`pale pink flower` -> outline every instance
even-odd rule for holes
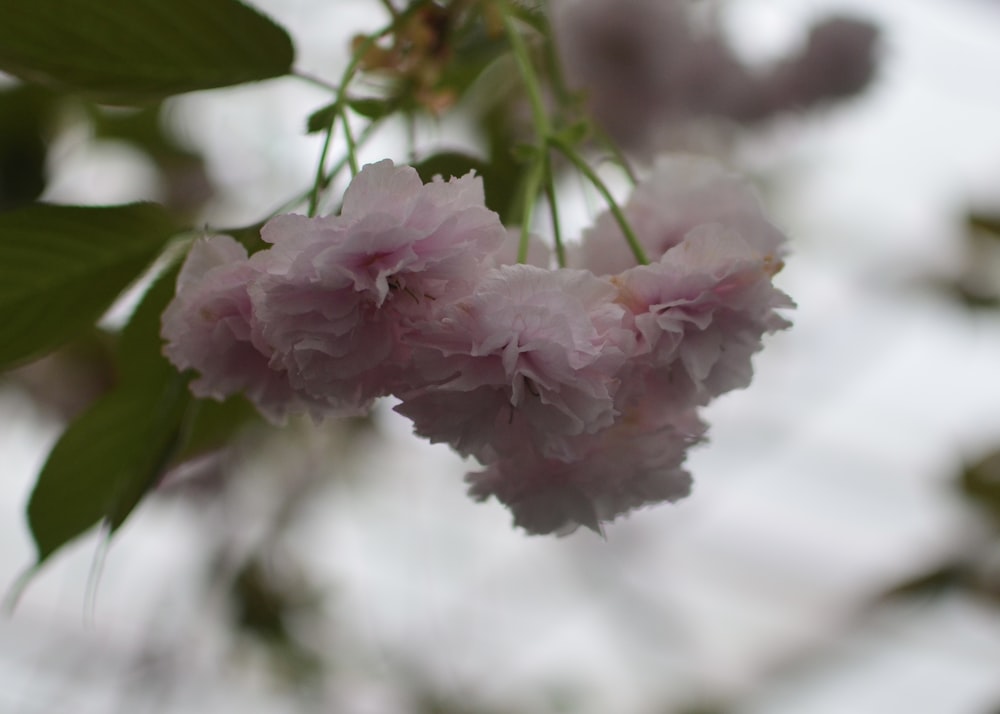
[[[715,223],[738,234],[744,242],[762,255],[778,259],[783,255],[785,236],[767,220],[756,197],[746,181],[711,159],[686,155],[674,155],[658,159],[651,174],[637,185],[623,208],[625,216],[652,263],[674,246],[680,244],[689,231],[701,225]],[[599,275],[615,274],[636,265],[636,260],[612,214],[608,210],[598,217],[593,227],[585,231],[576,266],[590,270]]]
[[[265,273],[250,290],[265,339],[274,347],[274,362],[286,370],[294,387],[329,400],[338,414],[366,412],[373,400],[402,387],[410,352],[400,337],[413,319],[422,319],[434,306],[468,293],[476,283],[490,255],[502,244],[506,233],[496,214],[485,207],[481,179],[471,176],[423,184],[413,167],[396,167],[388,160],[364,167],[346,190],[341,215],[313,218],[292,215],[278,216],[264,226],[261,237],[274,245]]]
[[[634,267],[614,277],[613,281],[620,289],[620,301],[629,311],[638,341],[634,357],[626,367],[626,387],[621,398],[628,400],[634,392],[645,395],[655,391],[662,400],[703,403],[724,392],[749,385],[752,374],[751,356],[762,348],[761,336],[790,326],[775,310],[794,306],[789,297],[773,286],[771,278],[778,266],[770,256],[762,256],[738,235],[715,223],[690,231],[682,243],[672,248],[655,264]]]
[[[618,383],[615,375],[625,357],[625,344],[632,336],[622,328],[623,307],[613,302],[617,291],[608,281],[600,280],[588,272],[566,269],[551,271],[525,265],[509,265],[490,271],[471,296],[446,306],[409,338],[421,348],[416,362],[430,386],[399,395],[404,401],[395,409],[415,421],[415,432],[436,442],[447,442],[462,454],[473,455],[485,462],[532,443],[547,457],[570,458],[568,437],[596,432],[611,425],[615,419],[614,394]]]
[[[640,506],[666,501],[673,502],[689,495],[692,479],[682,465],[689,447],[701,439],[705,427],[692,410],[681,412],[659,412],[646,404],[625,415],[612,426],[595,434],[578,437],[578,457],[570,461],[547,458],[528,448],[506,454],[484,470],[466,475],[471,495],[480,501],[493,496],[510,508],[516,525],[533,534],[557,533],[566,534],[581,525],[601,533],[601,524]]]
[[[315,407],[308,398],[295,392],[289,383],[285,372],[270,365],[272,349],[260,336],[247,287],[258,275],[257,269],[248,261],[246,249],[229,236],[217,235],[198,240],[193,244],[178,277],[176,296],[164,312],[162,320],[162,335],[166,342],[163,352],[179,370],[195,369],[200,374],[191,384],[191,390],[198,396],[222,400],[242,391],[271,421],[282,422],[289,411],[303,411]]]

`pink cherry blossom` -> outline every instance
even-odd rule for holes
[[[346,191],[341,215],[313,218],[292,215],[278,216],[266,224],[261,233],[276,255],[250,292],[264,338],[274,347],[275,362],[287,371],[294,387],[330,400],[336,414],[364,413],[374,399],[400,389],[406,378],[409,350],[400,337],[413,319],[421,318],[434,306],[470,292],[484,269],[488,256],[500,246],[506,234],[496,214],[485,207],[481,179],[471,176],[423,184],[413,167],[396,167],[388,160],[364,167]]]
[[[480,500],[493,496],[511,508],[516,524],[533,533],[564,532],[582,524],[593,529],[642,504],[681,499],[692,484],[683,464],[688,448],[704,436],[697,409],[722,392],[748,385],[763,335],[789,325],[777,311],[793,304],[771,281],[781,264],[784,237],[765,219],[748,188],[716,165],[692,158],[661,162],[624,207],[634,229],[655,262],[637,267],[611,218],[603,215],[585,239],[583,260],[591,269],[548,269],[549,252],[532,236],[529,264],[514,264],[517,240],[484,205],[481,180],[473,176],[423,184],[415,170],[386,161],[364,167],[348,188],[339,216],[278,216],[263,226],[262,237],[271,247],[250,257],[232,237],[216,236],[195,242],[178,277],[177,295],[162,317],[165,352],[177,368],[197,370],[194,393],[220,399],[242,391],[272,420],[281,421],[290,412],[308,412],[315,418],[364,413],[376,398],[392,394],[401,399],[395,410],[413,420],[416,433],[482,461],[485,470],[468,475],[471,493]]]
[[[657,263],[631,268],[612,279],[620,291],[620,300],[632,317],[637,340],[636,356],[627,367],[629,384],[625,392],[658,392],[662,399],[681,402],[691,399],[700,403],[729,390],[748,386],[752,373],[751,356],[761,348],[762,335],[790,326],[775,310],[794,306],[790,299],[770,282],[777,265],[767,256],[762,256],[738,235],[712,223],[689,232],[683,242],[667,251]]]
[[[601,524],[629,511],[647,504],[676,501],[687,496],[691,487],[691,475],[682,467],[688,448],[701,439],[705,426],[690,409],[683,412],[662,411],[647,403],[630,412],[612,426],[595,434],[578,437],[579,456],[570,461],[547,458],[532,449],[511,452],[481,471],[467,474],[471,495],[480,501],[493,496],[510,508],[516,525],[531,533],[569,533],[581,525],[601,533]]]
[[[678,155],[660,158],[649,176],[638,184],[623,208],[624,214],[651,262],[655,261],[672,247],[681,243],[687,233],[698,226],[715,222],[738,234],[742,240],[759,253],[777,260],[783,255],[785,236],[767,220],[754,193],[744,180],[710,159],[692,156]],[[597,219],[593,227],[585,232],[577,265],[601,275],[618,273],[636,265],[636,261],[611,213],[604,212]]]
[[[417,433],[436,442],[449,442],[458,452],[488,461],[533,442],[544,455],[564,459],[570,456],[568,437],[596,432],[611,425],[615,419],[614,394],[618,384],[616,373],[625,358],[624,344],[632,337],[622,326],[623,308],[614,302],[616,288],[588,272],[566,269],[552,271],[525,265],[502,266],[486,275],[473,294],[438,311],[410,339],[421,348],[416,362],[430,385],[401,395],[403,402],[395,409],[414,420]]]
[[[282,422],[289,411],[302,411],[310,408],[312,400],[295,392],[283,370],[271,367],[272,349],[259,335],[248,287],[257,276],[257,269],[248,261],[246,249],[229,236],[217,235],[195,241],[178,278],[176,297],[163,313],[162,335],[166,341],[164,353],[179,370],[193,369],[201,374],[191,383],[191,390],[198,396],[222,400],[242,391],[271,421]]]

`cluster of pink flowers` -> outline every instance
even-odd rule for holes
[[[764,217],[749,188],[715,164],[688,158],[661,161],[623,209],[653,262],[637,266],[612,218],[601,215],[567,268],[514,263],[513,239],[495,214],[484,206],[482,180],[472,175],[423,184],[414,169],[384,161],[364,167],[347,190],[340,215],[313,218],[283,214],[266,223],[261,234],[270,247],[251,256],[234,239],[218,234],[195,242],[179,277],[176,297],[163,316],[164,351],[177,367],[199,372],[191,387],[198,396],[218,398],[244,392],[269,419],[280,423],[291,412],[317,417],[364,414],[378,397],[392,395],[400,401],[394,409],[412,420],[417,434],[476,458],[484,468],[466,477],[476,498],[494,496],[511,508],[516,524],[533,533],[566,532],[581,524],[593,528],[645,503],[676,500],[689,493],[691,478],[683,468],[686,450],[706,432],[697,409],[719,394],[749,384],[752,354],[761,348],[761,335],[788,326],[775,310],[792,304],[770,281],[782,262],[783,237]]]

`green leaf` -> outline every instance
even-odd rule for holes
[[[398,108],[399,102],[393,99],[370,98],[346,99],[346,105],[356,113],[372,121],[376,121],[387,116]],[[312,112],[307,119],[307,133],[312,134],[326,131],[335,121],[339,112],[338,103],[335,101]]]
[[[510,5],[513,13],[517,18],[537,31],[544,36],[548,34],[548,25],[546,16],[540,7],[534,7],[527,5],[514,3]]]
[[[944,595],[956,588],[965,586],[969,579],[969,574],[964,564],[959,562],[949,562],[942,564],[936,565],[926,571],[908,578],[889,589],[881,596],[885,600],[892,600],[910,598],[928,598]]]
[[[46,173],[45,168],[49,127],[58,108],[51,93],[36,87],[21,85],[0,92],[0,211],[28,204],[37,199],[46,186]]]
[[[521,142],[510,147],[510,153],[519,164],[533,164],[537,162],[541,154],[544,150],[535,145]]]
[[[560,130],[557,134],[561,141],[571,146],[576,146],[582,143],[591,136],[591,125],[586,121],[580,120]]]
[[[443,70],[438,87],[451,89],[456,96],[464,96],[473,84],[484,77],[485,70],[509,51],[509,45],[503,33],[492,32],[481,22],[475,22],[461,28],[451,47],[453,53],[452,57]],[[495,92],[495,85],[486,90]]]
[[[69,426],[53,449],[38,479],[28,505],[28,518],[40,564],[61,547],[105,518],[114,530],[119,527],[144,493],[156,482],[180,438],[182,415],[189,399],[184,378],[175,374],[162,382],[153,384],[135,384],[115,390],[97,402]]]
[[[162,314],[175,294],[177,278],[180,271],[179,259],[174,264],[159,275],[148,289],[121,334],[117,348],[117,358],[119,383],[125,385],[142,385],[148,383],[162,383],[176,374],[176,370],[162,354],[161,321]]]
[[[512,147],[517,144],[516,133],[510,128],[508,113],[504,107],[498,106],[482,117],[481,124],[488,141],[488,155],[490,170],[490,175],[486,182],[486,205],[498,213],[505,224],[516,224],[519,220],[524,191],[523,184],[525,179],[526,165],[515,156]]]
[[[470,171],[474,171],[479,175],[484,175],[489,172],[489,167],[483,160],[460,152],[440,152],[426,158],[414,165],[422,181],[429,182],[436,176],[440,176],[446,180],[452,177],[460,177],[465,175]]]
[[[361,98],[348,100],[347,105],[355,112],[361,116],[373,120],[381,119],[391,113],[399,103],[390,99],[368,98]]]
[[[166,379],[159,390],[153,390],[156,395],[155,401],[147,397],[136,402],[145,402],[147,409],[136,423],[127,427],[142,446],[137,448],[130,444],[123,446],[126,456],[130,448],[136,448],[136,457],[122,462],[123,467],[115,481],[115,492],[103,516],[113,532],[119,528],[142,499],[158,482],[176,454],[182,446],[186,436],[185,424],[192,398],[188,389],[189,375],[180,375],[175,372]],[[123,394],[130,395],[141,390],[137,384],[130,389],[123,390]],[[146,395],[150,390],[142,387],[141,393]]]
[[[440,175],[446,180],[451,177],[462,177],[472,170],[483,179],[486,206],[502,216],[505,209],[510,203],[517,184],[516,178],[507,173],[507,166],[501,162],[487,162],[479,158],[460,152],[445,151],[428,156],[413,166],[425,183]]]
[[[311,113],[307,120],[307,133],[311,134],[325,131],[332,125],[336,118],[338,111],[338,103],[335,101],[320,108]]]
[[[183,442],[185,421],[192,401],[186,386],[190,376],[178,374],[161,353],[160,316],[174,293],[177,270],[176,266],[163,274],[152,284],[123,332],[118,348],[120,380],[117,388],[98,401],[71,424],[54,447],[38,479],[28,505],[28,517],[40,564],[58,549],[103,519],[114,532],[160,477]]]
[[[168,214],[154,203],[107,207],[86,207],[37,204],[0,214],[0,341],[0,369],[38,355],[71,338],[99,318],[122,290],[140,274],[178,229]]]
[[[218,233],[226,234],[232,237],[244,246],[250,255],[262,250],[267,249],[271,246],[263,240],[261,236],[261,230],[266,221],[247,226],[235,228],[227,228],[218,230]]]
[[[148,101],[183,92],[233,85],[288,74],[294,60],[294,47],[286,31],[255,10],[235,0],[0,0],[0,70],[30,81],[81,93],[112,103]]]
[[[1000,528],[1000,449],[988,454],[977,462],[966,467],[961,477],[961,486],[966,495],[981,507],[983,511],[993,519],[994,525]]]
[[[995,214],[975,213],[970,213],[967,218],[967,223],[970,228],[981,232],[995,238],[1000,239],[1000,215]]]
[[[249,427],[263,425],[264,423],[258,411],[247,399],[239,395],[235,395],[221,402],[210,399],[195,400],[189,432],[182,451],[178,454],[177,463],[217,449],[229,442],[235,435]]]

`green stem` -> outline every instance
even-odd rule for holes
[[[525,183],[525,192],[518,252],[517,263],[526,263],[530,241],[530,230],[534,212],[546,167],[545,153],[543,152],[536,156],[535,160],[532,164]]]
[[[9,617],[13,615],[20,599],[27,587],[40,569],[42,564],[41,562],[36,562],[19,574],[15,580],[9,587],[4,595],[2,605],[0,605],[0,613]]]
[[[299,69],[296,68],[292,70],[291,75],[317,87],[327,90],[333,93],[339,92],[339,88],[331,83],[319,77]]]
[[[561,268],[566,267],[566,258],[564,245],[562,239],[561,229],[555,189],[554,179],[551,168],[551,161],[546,159],[545,176],[545,190],[547,201],[549,205],[550,214],[558,266]]]
[[[398,18],[400,13],[392,4],[390,0],[380,0],[383,6],[393,19],[394,21]]]
[[[596,133],[599,140],[611,154],[615,163],[619,165],[626,175],[633,187],[637,185],[638,179],[627,158],[617,144],[607,133],[602,127],[595,127]]]
[[[506,34],[521,77],[525,84],[532,110],[534,125],[541,141],[550,133],[550,125],[542,97],[540,86],[531,63],[527,46],[517,28],[514,19],[506,0],[500,0],[499,4]]]
[[[341,121],[347,147],[347,157],[350,167],[352,178],[358,174],[359,168],[356,144],[347,114],[345,109],[341,106],[340,113]]]
[[[318,208],[321,185],[324,176],[326,160],[332,140],[333,130],[332,125],[326,128],[324,142],[321,151],[313,186],[309,193],[309,203],[307,215],[311,218],[315,216]]]
[[[278,207],[271,211],[264,220],[271,218],[281,213],[285,213],[309,200],[314,189],[310,187],[284,202]],[[325,189],[349,162],[349,156],[343,156],[323,176],[320,183],[320,190]],[[356,146],[363,146],[381,123],[382,119],[378,119],[367,125],[356,140]]]
[[[322,181],[325,174],[325,166],[331,143],[334,126],[339,115],[343,121],[348,134],[349,159],[351,163],[352,172],[356,173],[357,160],[356,156],[350,157],[352,138],[349,130],[346,126],[346,119],[343,119],[346,105],[345,101],[347,88],[357,72],[363,57],[379,39],[394,31],[397,24],[407,13],[395,15],[390,24],[374,34],[367,36],[354,51],[337,87],[333,111],[328,125],[325,131],[325,138],[318,163],[313,186],[310,193],[308,215],[315,216],[318,207]]]
[[[557,136],[553,136],[549,139],[553,145],[570,160],[602,195],[607,203],[610,211],[618,224],[634,256],[639,264],[648,264],[649,260],[623,212],[606,185],[574,148],[570,146]]]
[[[498,5],[512,53],[529,97],[536,134],[535,157],[526,179],[524,199],[521,220],[521,232],[518,253],[518,263],[526,263],[530,239],[530,230],[534,211],[547,169],[547,145],[551,127],[544,105],[540,84],[532,66],[527,46],[515,23],[514,15],[506,0],[498,0]]]

